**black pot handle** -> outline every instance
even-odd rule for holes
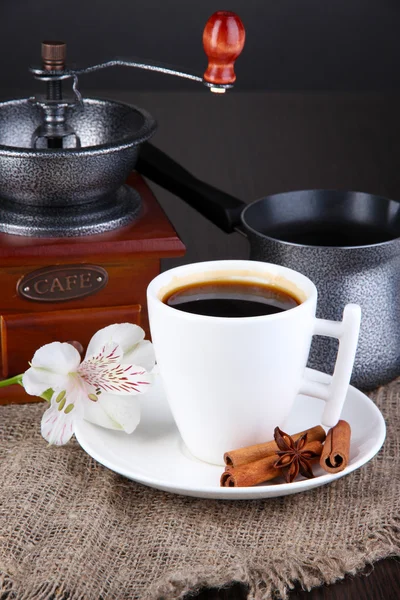
[[[150,180],[176,195],[225,232],[231,233],[241,224],[240,215],[246,204],[240,200],[198,179],[158,148],[145,141],[140,147],[139,157],[135,169]]]

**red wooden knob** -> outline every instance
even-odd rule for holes
[[[227,85],[232,84],[236,81],[236,76],[234,70],[234,63],[244,47],[245,37],[245,30],[242,21],[234,12],[226,11],[217,11],[207,21],[203,34],[203,46],[209,60],[208,66],[204,74],[204,80],[212,84]]]

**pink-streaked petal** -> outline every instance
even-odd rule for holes
[[[130,395],[144,392],[152,382],[152,376],[144,369],[140,366],[128,364],[121,364],[122,353],[120,347],[115,344],[106,344],[97,355],[90,357],[82,362],[78,370],[79,375],[87,385],[95,389],[103,392],[121,395]]]
[[[83,418],[84,406],[87,396],[85,386],[78,376],[68,378],[66,389],[56,389],[52,395],[50,408],[43,414],[41,425],[42,436],[51,444],[58,445],[63,445],[69,441],[74,431],[74,426],[76,421]]]
[[[50,444],[59,446],[67,443],[73,434],[76,417],[73,410],[67,414],[63,411],[59,411],[57,406],[52,406],[46,410],[42,418],[41,425],[41,433],[45,440]]]
[[[87,403],[85,405],[84,419],[100,426],[111,429],[122,430],[129,434],[135,430],[140,421],[140,405],[139,396],[125,396],[101,393],[97,402]]]
[[[131,352],[144,338],[144,330],[139,326],[129,323],[123,323],[121,324],[114,324],[106,327],[98,331],[91,339],[87,348],[85,359],[90,357],[99,353],[104,346],[111,343],[117,344],[121,349],[123,354]]]
[[[82,362],[79,369],[81,371],[86,369],[85,365],[96,365],[100,368],[104,367],[108,367],[109,365],[121,362],[123,355],[122,348],[118,344],[114,342],[110,342],[105,344],[99,349],[97,353],[89,356]]]
[[[153,346],[151,342],[147,340],[144,340],[135,345],[135,346],[132,350],[127,353],[124,353],[123,360],[122,359],[123,364],[132,364],[139,365],[147,371],[151,371],[155,365],[155,354]]]

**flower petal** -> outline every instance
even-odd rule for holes
[[[58,374],[43,371],[30,367],[23,375],[22,384],[28,394],[40,397],[43,392],[50,388],[57,387],[62,387],[63,381],[69,377],[63,377]]]
[[[109,429],[113,429],[122,431],[123,429],[122,425],[114,421],[105,411],[98,401],[96,402],[89,402],[85,403],[84,408],[84,420],[92,423],[99,426]]]
[[[112,394],[131,395],[137,393],[143,393],[152,382],[153,378],[146,370],[139,366],[128,364],[121,364],[122,354],[121,348],[116,343],[107,344],[95,355],[84,360],[79,367],[78,372],[80,376],[89,386],[93,386],[96,391],[98,390]]]
[[[31,362],[31,366],[38,369],[42,369],[56,373],[65,374],[76,371],[80,363],[81,358],[78,351],[69,343],[52,342],[43,346],[36,351]]]
[[[63,411],[58,410],[57,406],[52,405],[51,407],[46,410],[42,418],[41,425],[41,432],[43,437],[47,440],[49,444],[60,445],[66,444],[70,439],[74,431],[74,424],[76,420],[76,416],[73,411],[67,414]]]
[[[101,393],[97,402],[85,403],[84,419],[89,421],[95,424],[106,428],[113,429],[122,430],[129,434],[135,430],[140,421],[140,401],[138,396],[121,396]]]
[[[143,340],[134,346],[134,348],[128,352],[124,354],[122,362],[124,364],[132,364],[139,365],[147,371],[151,371],[155,365],[155,354],[153,346],[151,342],[147,340]]]
[[[54,389],[58,388],[62,389],[66,389],[67,384],[70,373],[76,372],[80,362],[80,356],[76,349],[71,345],[67,343],[54,342],[43,346],[36,351],[31,362],[31,367],[24,373],[22,381],[25,390],[28,394],[40,396],[44,391],[50,388]]]
[[[135,347],[139,343],[144,339],[145,334],[143,329],[136,325],[129,323],[124,323],[120,324],[115,324],[105,327],[94,334],[90,341],[86,352],[85,359],[91,356],[98,354],[105,345],[112,343],[118,344],[121,348],[123,354],[131,352]]]
[[[50,408],[44,413],[41,426],[42,436],[51,444],[62,445],[68,442],[74,431],[74,425],[77,420],[83,418],[84,402],[89,402],[84,384],[78,376],[73,377],[69,376],[66,387],[55,389],[50,402]]]

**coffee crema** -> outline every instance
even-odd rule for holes
[[[256,282],[221,280],[198,282],[182,286],[168,292],[162,299],[162,303],[181,311],[206,316],[238,318],[271,315],[285,311],[300,305],[301,301],[288,291],[276,286]]]

